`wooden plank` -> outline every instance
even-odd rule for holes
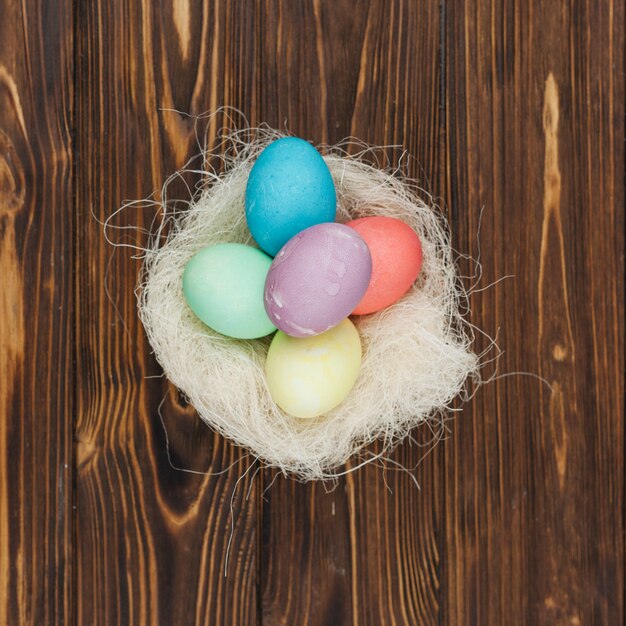
[[[482,287],[507,275],[516,276],[471,296],[472,322],[498,338],[504,353],[499,365],[501,375],[525,370],[545,378],[547,385],[529,376],[511,375],[483,388],[471,405],[471,414],[456,423],[453,438],[445,447],[446,473],[444,484],[446,531],[442,561],[442,618],[448,624],[619,624],[624,622],[623,465],[623,390],[624,112],[624,5],[621,1],[579,2],[483,2],[445,3],[446,57],[447,198],[456,211],[455,246],[478,257],[476,234],[483,206],[481,237]]]
[[[417,475],[423,489],[419,492],[409,476],[390,469],[369,468],[340,481],[330,493],[320,484],[300,484],[266,473],[264,480],[262,568],[263,624],[438,624],[437,590],[439,499],[437,469],[439,454],[428,456]],[[416,157],[409,172],[437,196],[440,133],[439,122],[439,3],[385,2],[374,0],[355,7],[353,2],[271,2],[264,5],[261,18],[261,32],[273,33],[262,48],[259,118],[279,127],[286,119],[289,130],[315,142],[334,143],[352,134],[373,144],[400,144]],[[395,454],[393,459],[411,468],[424,456],[424,448],[405,446]],[[385,152],[390,159],[399,158],[402,148]]]
[[[60,0],[48,8],[44,2],[20,3],[2,0],[0,6],[0,263],[3,284],[0,293],[0,595],[0,624],[63,624],[71,622],[72,574],[72,419],[74,414],[71,333],[73,325],[71,264],[73,243],[72,180],[72,95],[73,26],[71,1]]]
[[[259,14],[259,31],[272,34],[261,38],[259,65],[260,75],[256,87],[259,94],[258,119],[278,128],[286,126],[290,132],[316,143],[332,142],[349,135],[352,106],[358,87],[358,63],[367,15],[366,7],[356,13],[345,0],[333,3],[313,1],[294,3],[287,0],[265,2]],[[281,477],[277,479],[273,471],[265,471],[263,481],[266,492],[262,502],[262,545],[260,579],[262,598],[261,622],[266,626],[277,624],[346,624],[352,620],[348,507],[343,480],[334,493],[327,493],[321,484],[302,484]]]
[[[256,579],[257,575],[256,492],[245,502],[252,473],[240,482],[233,500],[237,480],[249,462],[245,454],[208,430],[163,379],[147,378],[160,373],[137,319],[134,290],[138,267],[127,249],[109,247],[95,218],[105,220],[126,198],[142,198],[161,188],[164,179],[198,151],[193,119],[161,108],[177,109],[196,116],[223,103],[237,105],[252,100],[247,88],[254,71],[254,35],[248,9],[221,2],[94,2],[77,4],[77,160],[78,236],[76,253],[78,330],[77,501],[77,624],[188,624],[205,625],[257,624]],[[205,476],[173,470],[168,461],[164,431],[157,412],[164,395],[163,415],[174,465],[201,472],[219,472],[236,463],[232,471]],[[116,224],[150,225],[155,211],[146,210],[120,217]],[[170,188],[171,197],[186,198],[184,185]],[[117,243],[137,241],[120,230]]]
[[[433,625],[440,623],[439,589],[440,547],[443,520],[440,505],[442,448],[429,445],[434,435],[429,427],[422,426],[414,431],[414,437],[421,445],[402,444],[385,465],[386,469],[372,465],[348,478],[352,530],[353,602],[355,609],[355,624],[406,624]],[[413,159],[408,160],[408,174],[419,182],[425,194],[440,197],[440,166],[443,155],[440,111],[443,104],[441,86],[440,7],[438,2],[381,3],[372,11],[361,63],[361,87],[355,108],[353,134],[378,144],[395,144],[401,147],[391,153],[396,159],[404,148]],[[400,466],[408,469],[411,474],[399,471]]]

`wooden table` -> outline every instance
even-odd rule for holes
[[[624,61],[624,0],[391,0],[266,0],[262,1],[122,0],[0,0],[0,345],[0,623],[10,625],[407,625],[619,625],[624,621]],[[446,438],[435,447],[404,444],[391,457],[413,471],[419,490],[407,473],[371,466],[341,479],[333,491],[321,484],[300,484],[253,467],[237,485],[250,462],[246,454],[209,430],[162,377],[137,318],[133,291],[139,266],[130,249],[110,247],[99,224],[125,200],[146,197],[198,150],[193,117],[223,105],[240,108],[252,125],[265,122],[318,143],[333,143],[349,135],[388,147],[390,160],[409,152],[408,172],[449,216],[454,248],[482,262],[482,276],[471,299],[471,323],[499,341],[498,377],[482,387],[447,426]],[[148,226],[155,212],[146,207],[115,222]],[[131,232],[116,232],[117,242],[137,241]],[[471,275],[476,266],[461,258],[460,272]],[[476,350],[487,349],[490,340],[478,333]],[[421,429],[414,437],[425,445],[431,434]],[[163,425],[157,412],[163,397]]]

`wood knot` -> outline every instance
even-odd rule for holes
[[[98,449],[96,445],[92,441],[86,440],[78,440],[76,450],[76,456],[77,466],[79,469],[84,468],[90,464],[95,460]]]
[[[13,144],[8,136],[0,129],[0,215],[12,214],[20,210],[24,204],[25,198],[25,176],[24,169]]]
[[[545,83],[543,117],[543,125],[545,134],[556,134],[558,130],[559,116],[559,100],[557,83],[552,72],[550,72]]]

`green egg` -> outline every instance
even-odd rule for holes
[[[264,306],[264,288],[266,276],[272,261],[271,257],[259,250],[243,244],[233,243],[223,243],[211,246],[201,250],[188,261],[183,274],[183,294],[192,311],[208,326],[221,334],[238,339],[251,339],[265,336],[277,330],[266,314]]]

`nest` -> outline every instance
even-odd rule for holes
[[[350,157],[342,145],[322,149],[337,190],[337,222],[373,215],[384,215],[404,220],[420,235],[423,251],[423,269],[417,282],[399,302],[378,313],[352,318],[360,334],[363,347],[362,369],[355,385],[344,403],[320,418],[301,420],[285,414],[272,400],[265,379],[264,364],[271,337],[253,340],[234,340],[218,334],[202,324],[185,303],[181,283],[186,262],[200,249],[221,242],[237,242],[255,245],[245,222],[244,200],[247,177],[256,158],[269,143],[285,134],[266,128],[230,133],[218,153],[204,154],[202,184],[184,211],[166,211],[146,250],[137,292],[139,313],[155,355],[168,379],[185,394],[206,424],[266,463],[303,480],[333,478],[340,466],[374,440],[381,440],[383,453],[395,446],[415,427],[445,412],[454,398],[464,391],[467,378],[478,375],[479,360],[471,348],[473,334],[459,311],[467,297],[456,270],[446,219],[419,198],[416,184],[391,171],[365,161],[366,151]]]

